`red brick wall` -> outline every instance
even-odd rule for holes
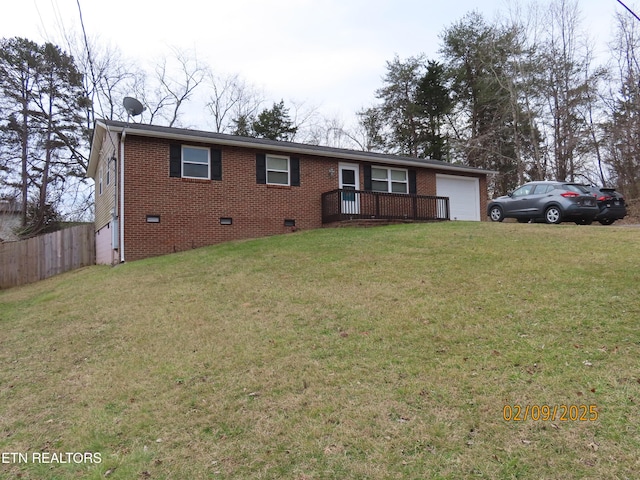
[[[321,193],[338,188],[337,166],[339,161],[317,157],[300,156],[300,186],[286,187],[256,184],[256,153],[265,153],[265,150],[256,150],[222,147],[222,181],[185,179],[169,177],[169,141],[127,136],[125,148],[125,257],[128,261],[190,249],[236,239],[251,238],[289,232],[294,229],[284,226],[284,219],[294,219],[296,229],[310,229],[321,227]],[[146,223],[146,215],[160,215],[160,223]],[[230,217],[233,221],[232,225],[220,225],[220,217]],[[334,168],[334,175],[330,177],[329,168]]]
[[[286,187],[256,184],[256,153],[286,154],[281,152],[222,146],[222,181],[185,179],[169,177],[169,141],[128,135],[125,144],[125,260],[130,261],[185,250],[236,239],[252,238],[290,232],[293,228],[284,226],[284,219],[295,219],[295,229],[311,229],[321,227],[321,194],[338,188],[339,160],[303,155],[292,155],[300,158],[300,187]],[[417,193],[423,195],[436,195],[436,170],[417,169]],[[480,190],[484,209],[486,204],[486,179],[481,175]],[[160,215],[160,223],[147,223],[146,215]],[[233,225],[220,225],[220,217],[232,217]],[[362,166],[360,172],[360,185],[364,185]]]

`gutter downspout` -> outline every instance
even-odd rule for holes
[[[119,243],[120,259],[121,264],[125,262],[124,241],[124,172],[124,159],[126,130],[123,127],[120,143],[120,180],[119,184],[120,188],[119,217],[119,229],[120,241]]]

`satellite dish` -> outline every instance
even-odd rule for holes
[[[135,116],[140,115],[145,109],[141,102],[134,98],[130,97],[125,97],[123,100],[123,105],[128,114],[128,115]]]

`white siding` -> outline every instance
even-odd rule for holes
[[[113,265],[117,260],[117,252],[114,252],[112,245],[112,224],[110,221],[108,224],[96,232],[95,236],[96,242],[96,264],[102,264]]]

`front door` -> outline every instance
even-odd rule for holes
[[[355,192],[359,189],[359,169],[358,165],[352,164],[339,164],[339,188],[342,190],[341,195],[341,214],[359,214],[359,194]]]

